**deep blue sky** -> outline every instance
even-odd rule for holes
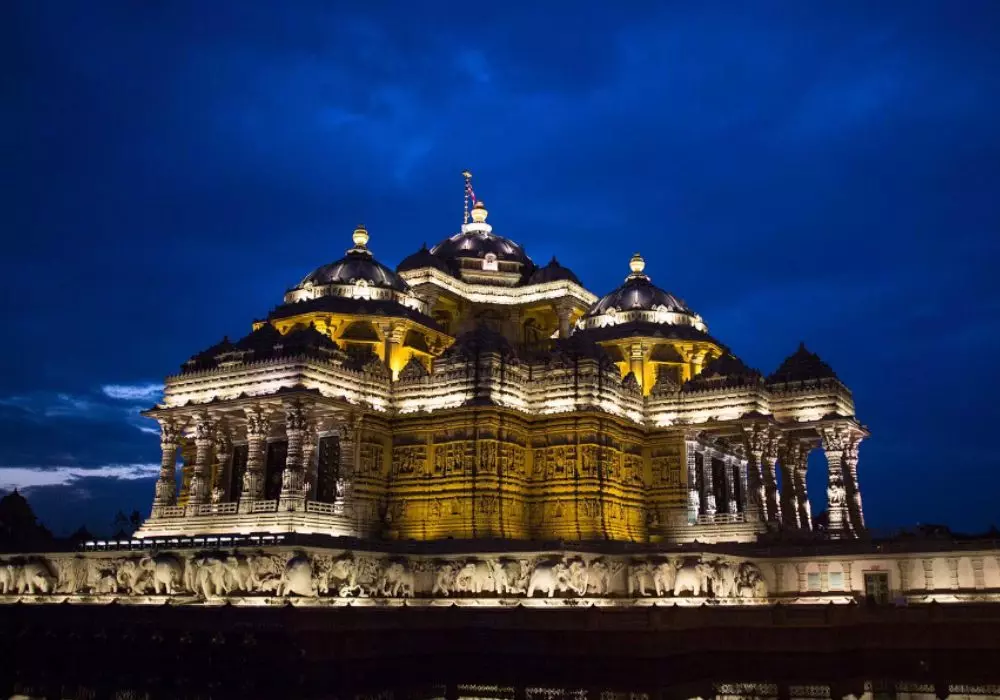
[[[642,251],[654,281],[686,299],[716,335],[753,366],[769,373],[803,340],[829,362],[854,392],[860,418],[874,434],[861,448],[860,474],[869,524],[888,527],[921,521],[980,529],[997,519],[1000,461],[995,432],[1000,391],[1000,128],[1000,2],[624,2],[427,3],[77,2],[26,0],[0,6],[0,151],[2,155],[0,288],[0,486],[25,485],[44,520],[62,532],[81,522],[105,528],[117,507],[148,509],[159,448],[153,425],[135,412],[156,402],[156,385],[188,356],[225,335],[240,336],[310,269],[341,256],[358,221],[367,223],[377,257],[389,264],[456,231],[462,212],[461,169],[470,168],[497,232],[521,242],[539,263],[555,254],[598,294],[620,284],[633,251]],[[823,476],[814,469],[811,492],[820,509]]]

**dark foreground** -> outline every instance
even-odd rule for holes
[[[893,698],[899,690],[986,696],[1000,694],[1000,605],[933,605],[904,608],[849,606],[744,609],[702,608],[515,610],[426,609],[198,608],[18,604],[0,608],[0,698],[16,693],[39,697],[270,698],[530,698],[590,700],[607,691],[637,693],[653,699],[708,697],[720,694],[789,698],[803,695],[802,686],[811,686],[810,697],[839,697],[871,691]]]

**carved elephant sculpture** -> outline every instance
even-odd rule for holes
[[[495,590],[498,595],[518,594],[524,594],[527,589],[530,567],[529,562],[525,560],[514,561],[510,560],[491,561],[495,586]]]
[[[7,563],[0,563],[0,593],[5,595],[9,594],[13,594],[17,592],[17,588],[19,572],[19,568],[13,564]]]
[[[122,562],[119,566],[116,573],[116,579],[119,589],[124,588],[130,595],[139,595],[145,593],[148,585],[148,571],[141,565],[140,561],[133,559],[129,559]]]
[[[637,593],[644,597],[651,594],[647,591],[647,586],[654,586],[652,566],[647,562],[633,562],[629,565],[628,572],[627,592],[631,596]]]
[[[178,592],[178,587],[184,579],[184,567],[176,557],[169,555],[157,555],[150,557],[146,557],[141,560],[141,564],[150,574],[154,593],[171,595]]]
[[[767,595],[767,585],[759,566],[751,562],[744,562],[739,565],[739,570],[737,576],[736,593],[743,597],[763,597]]]
[[[562,561],[557,563],[540,563],[536,565],[530,576],[526,595],[531,598],[536,590],[546,594],[550,599],[558,591],[565,591],[569,586],[569,569]]]
[[[226,558],[223,564],[225,575],[225,585],[227,593],[232,591],[251,592],[255,590],[259,584],[254,571],[246,557],[241,555],[234,555]]]
[[[311,561],[306,556],[297,556],[289,559],[277,590],[277,595],[284,596],[291,594],[308,597],[316,596],[317,592],[316,585],[314,581]]]
[[[55,589],[57,580],[50,570],[47,564],[41,561],[30,561],[23,564],[13,566],[13,574],[16,578],[16,589],[19,594],[26,593],[32,595],[39,593],[52,593]]]
[[[588,592],[603,596],[611,591],[611,570],[606,561],[600,559],[591,562],[589,567],[587,587],[588,587]]]
[[[226,595],[229,591],[226,580],[227,576],[225,566],[222,560],[216,557],[205,557],[197,560],[196,567],[194,592],[200,593],[204,598]]]
[[[413,572],[403,562],[390,562],[385,567],[380,578],[379,590],[382,595],[392,597],[414,597],[415,583]]]
[[[711,566],[700,562],[696,564],[686,564],[680,567],[676,574],[673,592],[674,596],[678,596],[681,592],[689,591],[695,596],[709,593],[709,584],[711,573]]]
[[[457,573],[455,579],[454,590],[462,592],[480,593],[484,591],[493,592],[496,588],[493,570],[489,563],[484,561],[470,561],[460,568]]]
[[[677,570],[670,561],[655,564],[651,566],[651,574],[653,581],[656,596],[661,597],[669,594],[673,592]]]

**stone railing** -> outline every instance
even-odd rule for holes
[[[255,501],[250,504],[250,513],[269,513],[276,512],[278,508],[278,500],[271,500],[269,501]]]
[[[306,512],[327,515],[342,515],[344,511],[344,508],[342,504],[310,501],[306,503]]]
[[[238,503],[233,502],[229,503],[203,504],[189,507],[194,511],[190,514],[198,516],[222,514],[236,514],[238,511]]]
[[[154,513],[154,517],[167,518],[178,518],[186,516],[186,507],[182,506],[160,506]]]
[[[704,514],[698,515],[696,524],[699,525],[737,524],[758,522],[758,518],[754,514],[739,513],[717,513],[713,515],[706,515]]]

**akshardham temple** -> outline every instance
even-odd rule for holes
[[[523,245],[495,230],[483,201],[475,199],[467,173],[465,218],[458,232],[403,259],[394,269],[376,258],[378,236],[358,225],[344,255],[309,272],[239,339],[226,338],[192,355],[165,383],[163,401],[145,413],[161,427],[162,463],[148,520],[127,542],[94,542],[83,552],[36,554],[6,559],[0,567],[0,602],[101,601],[201,604],[223,598],[238,606],[292,600],[311,607],[359,604],[563,605],[644,606],[665,598],[675,605],[804,603],[993,601],[1000,592],[1000,553],[995,542],[935,543],[874,542],[867,533],[859,477],[859,446],[870,433],[857,417],[851,392],[825,361],[801,344],[766,374],[745,364],[667,284],[655,255],[621,260],[622,283],[595,294],[555,259],[539,265]],[[806,493],[809,469],[825,469],[825,494]]]
[[[358,227],[344,256],[317,268],[288,291],[279,305],[239,340],[224,340],[192,356],[166,383],[164,402],[148,412],[162,429],[163,467],[144,537],[182,533],[300,532],[410,540],[477,539],[661,542],[750,542],[768,530],[814,531],[806,485],[807,457],[816,449],[826,455],[828,520],[822,534],[833,539],[858,538],[864,530],[857,447],[868,432],[857,420],[850,391],[819,357],[801,345],[768,375],[746,366],[684,301],[655,283],[641,254],[622,262],[623,284],[599,297],[556,260],[539,266],[520,244],[493,231],[484,202],[477,201],[459,232],[404,259],[394,271],[374,257],[368,230]]]

